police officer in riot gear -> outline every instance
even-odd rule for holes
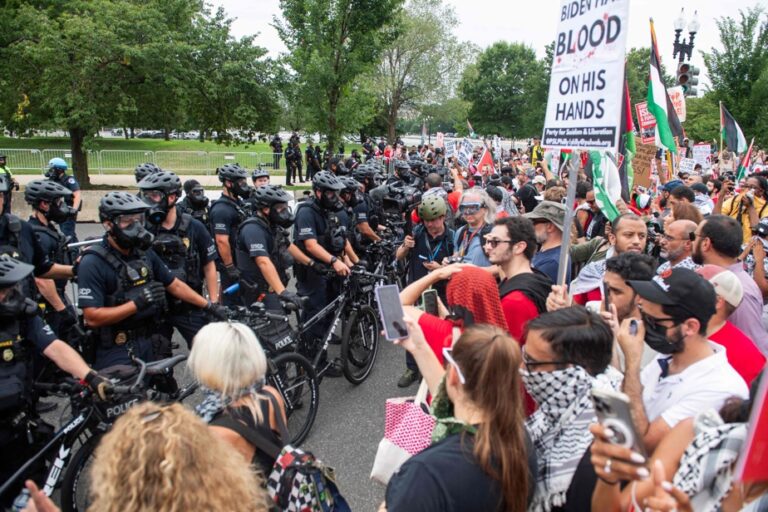
[[[209,212],[210,222],[219,257],[218,264],[218,269],[221,275],[221,289],[225,290],[233,284],[239,281],[239,273],[236,263],[236,239],[238,227],[246,218],[242,200],[248,198],[252,190],[247,183],[247,171],[237,164],[228,164],[216,170],[219,178],[223,185],[222,197],[212,203]],[[239,304],[239,298],[234,294],[227,294],[222,296],[222,304],[232,306]]]
[[[252,173],[252,181],[254,188],[257,188],[265,185],[269,185],[270,181],[270,177],[269,172],[265,169],[259,167],[254,169]]]
[[[179,207],[183,213],[187,213],[207,227],[209,224],[209,210],[208,206],[209,200],[205,195],[205,190],[197,180],[191,179],[184,182],[183,188],[185,195],[184,199],[178,202]]]
[[[66,204],[66,199],[73,194],[70,190],[55,182],[48,180],[34,180],[26,185],[24,197],[34,212],[29,221],[41,249],[49,260],[64,265],[72,265],[66,237],[60,230],[58,223],[65,221],[72,215],[72,208]],[[77,317],[65,294],[67,279],[43,279],[37,278],[35,283],[45,305],[44,314],[45,320],[60,337],[71,342],[79,332],[72,332],[78,322]]]
[[[181,182],[177,175],[171,172],[161,172],[146,176],[139,184],[140,195],[149,206],[146,228],[155,236],[151,247],[171,271],[173,275],[201,295],[205,283],[211,302],[218,302],[219,292],[215,262],[217,258],[216,247],[210,234],[204,225],[187,213],[183,213],[176,205],[181,192]],[[163,333],[167,339],[171,339],[174,326],[178,330],[190,346],[195,335],[207,322],[206,315],[197,308],[191,305],[167,295],[168,313],[164,318],[165,322]]]
[[[78,271],[79,305],[82,309],[86,325],[93,329],[94,359],[93,367],[99,369],[118,364],[130,364],[132,354],[144,360],[154,360],[156,355],[167,353],[170,340],[164,340],[157,336],[157,326],[166,306],[166,292],[176,298],[202,309],[219,318],[225,318],[218,306],[212,304],[175,276],[151,248],[154,237],[145,227],[145,216],[151,207],[137,196],[123,192],[109,192],[100,202],[99,215],[106,232],[101,243],[89,247],[82,256]]]
[[[135,179],[137,184],[143,180],[147,176],[151,174],[162,172],[162,169],[155,164],[147,162],[140,164],[135,168],[134,173]]]
[[[65,160],[61,158],[54,158],[49,161],[48,170],[45,175],[48,179],[57,183],[72,191],[72,195],[66,199],[67,205],[71,207],[72,214],[67,219],[60,223],[60,229],[65,235],[69,237],[69,242],[77,242],[76,229],[77,213],[81,208],[81,194],[79,184],[75,177],[66,173],[68,166]]]
[[[288,282],[288,270],[293,265],[295,256],[297,264],[312,265],[313,261],[290,242],[287,231],[295,221],[288,202],[292,200],[292,196],[278,185],[266,185],[256,188],[249,200],[252,206],[253,216],[245,221],[238,230],[237,241],[237,259],[241,277],[241,296],[246,307],[256,301],[263,302],[269,310],[282,311],[280,300],[294,304],[297,308],[301,306],[299,296],[285,288]]]
[[[32,385],[31,361],[33,354],[40,353],[51,359],[60,369],[87,383],[101,399],[107,399],[112,383],[91,369],[74,349],[55,335],[53,331],[38,315],[38,305],[24,294],[22,284],[29,279],[33,266],[7,256],[0,257],[0,451],[0,482],[4,482],[48,441],[53,429],[37,416],[35,406],[36,397]],[[0,497],[0,508],[4,510],[9,506],[15,494],[16,490]],[[24,478],[34,478],[42,468],[32,468]]]
[[[369,193],[372,189],[376,187],[377,173],[373,168],[363,164],[354,170],[352,175],[354,179],[361,184],[362,190],[358,194],[359,200],[353,208],[354,218],[354,224],[356,231],[355,239],[358,241],[358,246],[354,247],[357,252],[369,243],[381,240],[381,237],[377,233],[379,226],[379,217]]]

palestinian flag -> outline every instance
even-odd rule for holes
[[[682,142],[684,135],[684,131],[667,92],[666,86],[662,80],[662,75],[656,37],[652,18],[650,22],[651,32],[651,45],[650,68],[647,101],[647,108],[656,120],[656,146],[664,148],[673,153],[677,154],[677,144]]]
[[[628,82],[625,76],[625,84],[623,96],[623,105],[621,124],[623,131],[620,141],[619,152],[624,157],[622,165],[620,165],[619,171],[622,187],[622,196],[628,204],[633,187],[634,175],[632,164],[632,160],[636,151],[634,128],[632,113],[631,101],[628,86]]]
[[[467,120],[467,124],[469,135],[469,137],[474,138],[475,138],[476,135],[471,124],[470,124],[469,120]]]
[[[747,145],[745,137],[739,125],[734,118],[720,101],[720,114],[721,136],[725,142],[729,150],[737,154],[743,154],[747,149]]]
[[[598,151],[594,150],[589,152],[589,158],[591,162],[591,166],[595,198],[597,205],[609,221],[613,222],[620,214],[618,209],[616,203],[621,197],[621,182],[619,176],[618,168],[611,158],[607,155],[605,151]]]
[[[740,163],[737,170],[737,174],[736,183],[739,183],[741,180],[746,178],[750,167],[751,155],[754,141],[754,137],[750,144],[746,154]]]

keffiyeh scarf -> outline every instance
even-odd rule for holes
[[[204,422],[208,423],[219,413],[232,403],[247,395],[256,395],[260,392],[266,382],[262,379],[251,386],[240,390],[234,397],[224,398],[220,392],[201,385],[200,389],[204,397],[200,404],[195,407],[196,414],[202,418]]]

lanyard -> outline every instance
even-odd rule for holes
[[[441,248],[444,239],[440,241],[435,250],[433,252],[429,239],[429,235],[427,234],[425,238],[425,241],[428,249],[428,253],[430,253],[429,260],[427,261],[431,262],[434,261],[437,256],[437,255]]]
[[[473,239],[482,229],[484,225],[481,225],[470,235],[469,240],[465,240],[469,231],[468,225],[462,236],[462,240],[460,246],[459,256],[463,258],[465,256],[466,252],[471,244]]]

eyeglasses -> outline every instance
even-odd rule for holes
[[[490,245],[494,250],[499,244],[504,243],[513,243],[513,241],[509,240],[505,240],[486,238],[483,245]]]
[[[460,380],[461,384],[466,384],[466,380],[460,368],[452,356],[452,347],[444,347],[442,353],[445,360],[455,369]]]
[[[530,373],[534,372],[536,367],[544,365],[554,365],[559,366],[571,364],[570,362],[566,361],[539,361],[535,359],[528,355],[525,349],[525,346],[523,346],[521,351],[523,364],[525,365],[526,370]]]
[[[640,311],[642,320],[646,326],[652,330],[654,330],[658,327],[662,327],[667,328],[675,327],[683,323],[674,318],[668,317],[657,318],[649,315],[641,309]],[[659,322],[668,321],[673,322],[673,325],[669,326],[659,326]]]

